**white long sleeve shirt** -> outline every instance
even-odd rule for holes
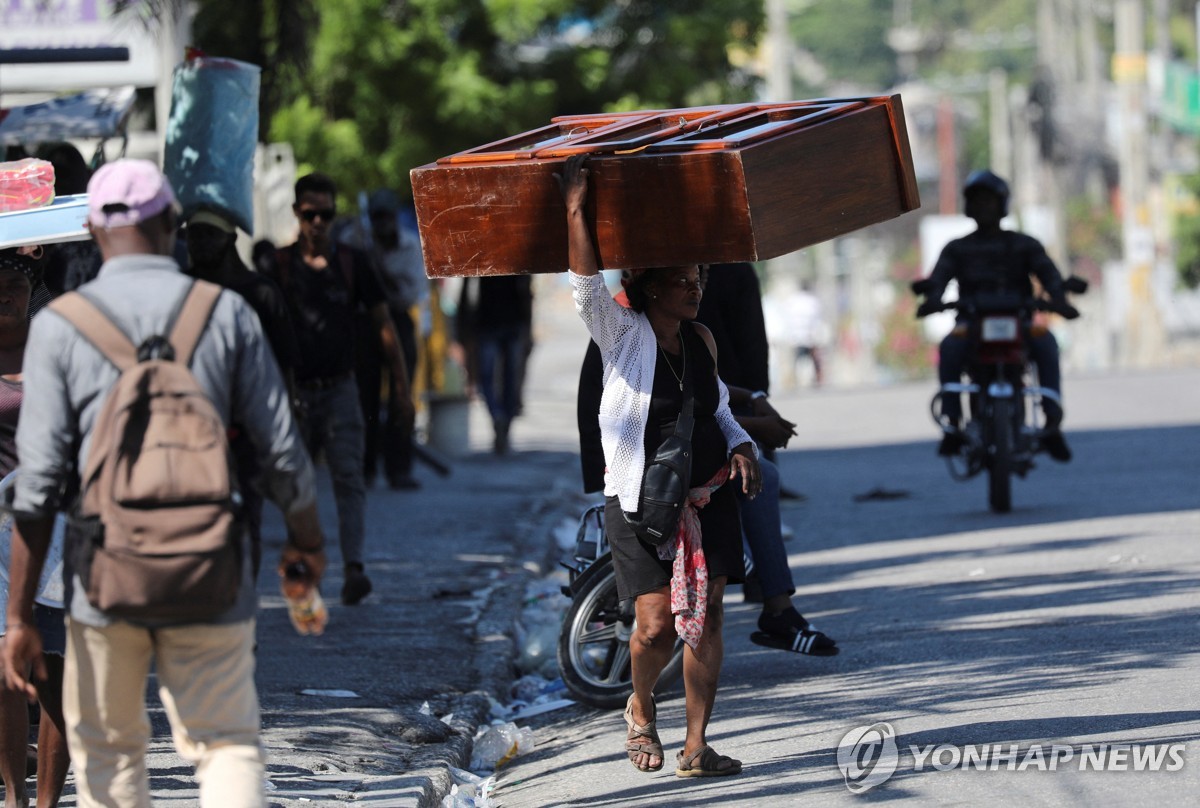
[[[608,291],[601,274],[587,276],[569,272],[577,311],[600,349],[603,360],[603,388],[599,416],[601,440],[606,462],[604,495],[617,497],[624,511],[633,512],[638,510],[643,473],[646,464],[644,437],[657,359],[656,337],[646,316],[617,304]],[[715,416],[730,449],[752,440],[734,418],[728,406],[728,388],[718,379],[719,399]]]

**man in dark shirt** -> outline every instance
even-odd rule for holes
[[[1007,183],[988,169],[970,174],[963,186],[965,214],[977,222],[975,232],[946,244],[927,280],[919,282],[926,297],[916,313],[919,318],[940,309],[942,296],[951,280],[958,281],[960,300],[969,300],[982,293],[1010,291],[1033,297],[1031,276],[1035,277],[1059,314],[1072,320],[1080,313],[1066,301],[1062,276],[1040,242],[1023,233],[1001,229],[1001,221],[1007,213],[1010,193]],[[1038,371],[1039,384],[1046,392],[1042,398],[1046,434],[1041,441],[1053,459],[1067,463],[1072,455],[1060,428],[1063,416],[1058,345],[1053,334],[1047,331],[1029,338],[1029,354]],[[968,340],[954,331],[940,344],[939,379],[942,384],[959,383],[967,360]],[[960,393],[942,394],[942,411],[946,432],[937,451],[942,456],[955,456],[966,441],[960,430],[961,414]]]
[[[309,450],[314,456],[323,448],[333,481],[345,575],[341,596],[346,605],[358,604],[373,588],[365,572],[363,554],[366,487],[364,477],[364,424],[355,377],[354,337],[360,310],[365,310],[379,336],[381,350],[390,367],[393,387],[389,401],[397,417],[411,418],[412,403],[404,357],[387,309],[385,292],[365,253],[334,242],[330,230],[335,215],[336,186],[328,176],[315,173],[300,178],[296,183],[293,210],[299,221],[299,241],[278,251],[272,275],[284,292],[297,338],[298,352],[294,373],[303,431]]]
[[[764,320],[761,290],[757,274],[749,262],[708,266],[705,276],[705,285],[697,320],[711,330],[717,346],[722,378],[728,385],[766,393],[769,389],[769,349]]]
[[[287,307],[280,289],[270,278],[249,269],[243,264],[236,250],[236,227],[230,219],[215,211],[203,209],[192,214],[186,223],[185,233],[188,256],[188,274],[232,290],[246,300],[257,315],[289,392],[294,390],[292,371],[297,355],[296,340]],[[245,516],[251,540],[252,564],[256,576],[260,565],[261,555],[261,527],[263,499],[256,483],[259,473],[254,449],[238,425],[231,427],[231,447],[236,459],[239,488],[243,498]]]

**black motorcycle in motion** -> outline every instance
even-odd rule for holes
[[[1029,340],[1045,328],[1032,322],[1036,311],[1058,311],[1053,302],[1018,291],[1002,290],[975,294],[968,300],[922,305],[921,316],[941,310],[957,310],[962,315],[955,331],[968,340],[966,370],[969,381],[943,384],[930,405],[934,421],[946,432],[954,428],[942,411],[943,394],[970,396],[969,415],[964,426],[962,448],[946,459],[952,478],[963,481],[986,471],[989,479],[988,496],[990,508],[999,514],[1012,508],[1012,475],[1023,477],[1034,468],[1034,456],[1045,449],[1044,441],[1048,434],[1041,404],[1043,398],[1059,399],[1058,392],[1038,386],[1035,368],[1029,363]],[[1086,280],[1073,276],[1064,281],[1064,290],[1079,295],[1087,290]],[[913,283],[913,292],[924,296],[931,288],[927,279]]]

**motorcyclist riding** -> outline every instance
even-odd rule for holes
[[[919,318],[941,310],[941,298],[950,280],[958,280],[960,300],[969,300],[980,293],[1014,291],[1033,297],[1030,276],[1035,276],[1050,299],[1052,310],[1070,320],[1080,315],[1065,299],[1062,275],[1039,241],[1025,234],[1001,229],[1000,223],[1007,212],[1010,193],[1006,182],[988,169],[972,172],[963,186],[965,214],[976,222],[977,230],[946,245],[928,278],[913,285],[927,296],[916,312]],[[1063,417],[1058,344],[1049,330],[1029,338],[1029,356],[1037,368],[1046,424],[1042,444],[1053,459],[1067,463],[1072,455],[1060,428]],[[968,342],[961,328],[954,330],[940,344],[939,381],[943,384],[960,382],[967,356]],[[943,393],[942,410],[945,432],[937,454],[950,457],[958,453],[966,441],[961,429],[962,413],[959,393]],[[960,324],[968,316],[960,309]]]

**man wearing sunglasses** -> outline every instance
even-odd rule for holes
[[[333,481],[345,575],[341,598],[346,605],[356,604],[370,593],[372,585],[364,570],[363,551],[365,530],[364,423],[355,376],[355,328],[361,317],[369,317],[391,372],[393,388],[389,401],[396,412],[389,417],[412,419],[412,402],[404,357],[388,310],[382,281],[365,253],[334,241],[331,234],[335,214],[336,185],[328,176],[314,172],[296,181],[294,211],[299,223],[299,238],[295,244],[279,250],[271,274],[284,292],[297,336],[298,358],[294,371],[300,422],[310,453],[315,457],[323,448]]]

